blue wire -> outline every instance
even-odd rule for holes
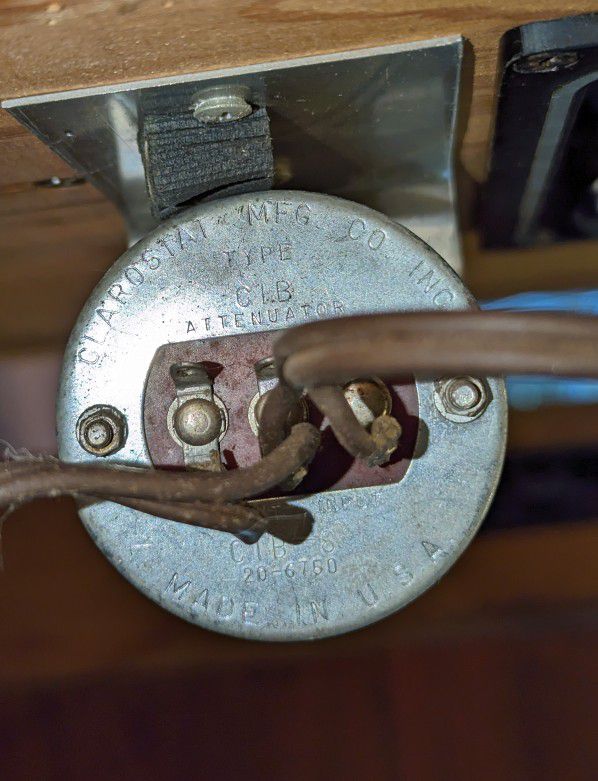
[[[523,376],[506,378],[510,406],[520,409],[533,409],[543,405],[573,405],[598,403],[598,380],[594,380]],[[560,311],[591,314],[598,314],[598,290],[580,290],[557,292],[536,292],[522,293],[481,304],[482,309],[489,310],[530,311]]]

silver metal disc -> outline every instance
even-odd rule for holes
[[[79,317],[67,347],[58,404],[59,456],[70,462],[98,461],[79,445],[76,429],[79,416],[94,404],[111,405],[125,415],[129,432],[123,449],[102,460],[150,466],[143,428],[143,394],[147,372],[157,348],[168,343],[270,330],[340,315],[418,309],[465,309],[476,304],[459,279],[433,250],[405,229],[371,209],[332,197],[298,192],[278,191],[230,198],[200,205],[165,223],[123,255],[97,286]],[[445,573],[474,536],[496,489],[504,454],[506,430],[506,402],[503,381],[488,378],[491,400],[483,414],[462,426],[445,418],[434,401],[434,383],[417,381],[421,424],[415,456],[399,484],[323,492],[292,501],[312,514],[315,526],[304,543],[294,546],[268,534],[251,546],[228,534],[166,522],[106,501],[81,509],[80,516],[96,543],[126,578],[163,607],[196,624],[225,633],[254,639],[285,640],[316,638],[355,629],[392,613],[418,596]]]

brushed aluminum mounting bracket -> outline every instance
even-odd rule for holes
[[[457,222],[454,162],[464,44],[460,35],[433,40],[321,55],[235,68],[17,98],[4,101],[1,105],[114,202],[123,213],[132,243],[156,226],[146,190],[143,165],[137,142],[139,102],[158,93],[191,108],[194,95],[206,88],[228,86],[247,90],[252,104],[268,108],[277,169],[281,186],[336,195],[365,204],[403,223],[437,250],[458,272],[461,268],[461,254]]]

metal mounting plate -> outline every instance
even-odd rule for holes
[[[224,84],[249,89],[252,104],[268,107],[276,158],[284,187],[337,195],[370,206],[401,222],[430,244],[458,271],[461,264],[455,205],[453,159],[464,39],[455,36],[428,41],[337,53],[218,71],[212,71],[6,100],[2,105],[60,156],[87,177],[118,205],[126,220],[133,242],[157,225],[150,212],[137,136],[140,100],[157,93],[190,106],[197,91]]]

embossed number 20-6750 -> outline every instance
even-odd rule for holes
[[[255,568],[247,567],[243,568],[243,578],[245,583],[259,581],[264,582],[268,577],[277,576],[285,576],[289,579],[303,576],[308,577],[317,576],[323,573],[335,574],[337,570],[337,561],[333,558],[323,559],[319,558],[309,559],[300,559],[295,562],[290,562],[280,569],[273,569],[263,566],[259,566]]]

